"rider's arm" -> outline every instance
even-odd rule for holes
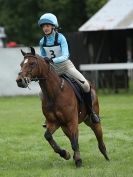
[[[52,59],[54,63],[59,63],[64,61],[68,59],[69,57],[69,53],[68,44],[65,37],[60,33],[59,34],[58,39],[59,45],[60,43],[62,55],[59,57],[54,58]]]
[[[40,41],[39,45],[40,47],[40,54],[44,59],[46,57],[46,53],[43,47],[44,38],[43,37]]]

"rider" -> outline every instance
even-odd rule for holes
[[[65,37],[60,33],[57,32],[58,26],[59,28],[58,21],[55,15],[51,13],[44,13],[40,18],[38,22],[38,25],[42,28],[44,35],[40,41],[40,52],[42,57],[53,61],[53,65],[58,74],[66,74],[70,77],[76,80],[83,89],[85,93],[85,97],[88,110],[89,113],[91,113],[91,119],[93,123],[97,123],[101,121],[100,120],[98,116],[94,111],[92,107],[91,89],[89,84],[88,82],[81,73],[77,70],[72,62],[69,58],[69,53],[68,44]]]

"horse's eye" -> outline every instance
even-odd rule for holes
[[[29,66],[35,67],[37,65],[35,64],[37,63],[33,62],[29,64],[31,65]]]

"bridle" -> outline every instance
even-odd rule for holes
[[[31,81],[33,81],[37,82],[38,80],[38,82],[42,80],[44,80],[46,82],[48,80],[50,71],[51,71],[51,63],[50,62],[46,62],[46,63],[48,66],[48,70],[46,76],[42,77],[34,77],[32,76],[32,72],[35,67],[38,67],[39,72],[40,71],[40,67],[38,62],[38,58],[34,55],[30,54],[26,54],[24,57],[25,60],[27,58],[28,60],[28,57],[31,57],[35,59],[36,60],[36,64],[32,66],[31,67],[30,71],[28,72],[28,76],[26,77],[21,77],[22,82],[24,86],[29,88],[30,90],[29,86],[28,86]],[[20,70],[19,74],[20,76],[22,72]]]
[[[50,71],[51,71],[51,64],[48,62],[47,61],[48,67],[48,71],[45,77],[32,77],[32,72],[35,67],[38,67],[39,71],[40,69],[38,61],[38,58],[36,56],[27,54],[27,55],[24,56],[24,59],[30,57],[37,59],[36,60],[36,65],[32,66],[31,69],[28,74],[30,75],[31,79],[31,81],[35,81],[44,80],[46,81],[48,79]],[[44,60],[45,60],[45,59],[44,58]]]

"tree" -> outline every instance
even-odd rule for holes
[[[89,18],[97,12],[108,0],[86,0],[86,9],[87,17]]]
[[[30,45],[38,45],[39,40],[42,34],[42,30],[39,28],[37,23],[41,15],[42,15],[47,12],[50,12],[55,14],[58,18],[60,25],[62,29],[62,32],[66,32],[77,31],[79,27],[99,9],[107,0],[53,0],[25,0],[27,1],[19,0],[0,0],[0,25],[4,26],[8,37],[8,40],[13,40],[19,43],[19,44]]]
[[[0,0],[0,13],[1,11],[0,20],[0,24],[5,27],[6,31],[6,32],[8,35],[8,39],[17,41],[19,43],[28,44],[26,43],[34,44],[34,41],[36,41],[36,36],[37,30],[36,25],[37,27],[37,20],[38,16],[37,15],[39,10],[38,4],[36,0],[18,1],[14,0],[10,1],[11,0]]]

